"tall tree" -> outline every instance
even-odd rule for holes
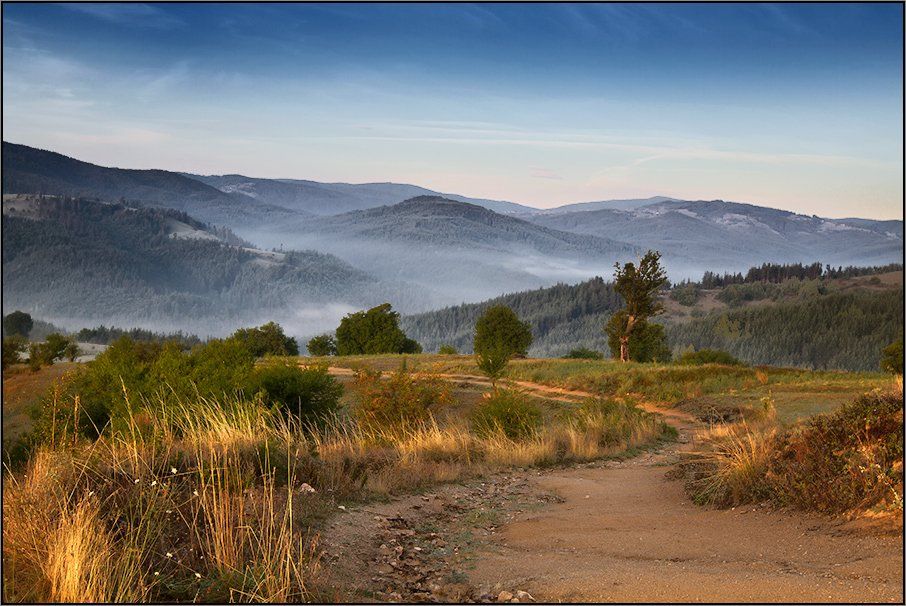
[[[9,314],[3,318],[3,336],[6,337],[16,335],[27,338],[33,326],[33,321],[30,314],[17,310]]]
[[[512,309],[504,305],[497,305],[487,309],[477,322],[474,343],[474,350],[479,368],[489,377],[496,389],[496,382],[502,375],[510,358],[517,355],[525,356],[533,338],[529,325],[521,321]]]
[[[620,359],[624,362],[629,361],[630,356],[629,351],[630,337],[639,325],[645,323],[650,318],[662,312],[663,308],[657,297],[657,291],[667,283],[667,276],[660,262],[660,252],[649,250],[640,260],[638,266],[631,262],[622,265],[615,263],[614,288],[624,299],[625,307],[622,311],[624,318],[616,327],[616,335],[620,344]]]

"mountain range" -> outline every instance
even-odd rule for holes
[[[240,175],[206,176],[160,170],[138,170],[102,167],[53,152],[5,142],[2,155],[4,205],[22,195],[66,197],[81,200],[73,212],[88,212],[90,200],[138,210],[176,210],[204,227],[191,229],[219,237],[219,248],[240,250],[247,267],[261,267],[261,256],[311,249],[323,255],[305,265],[305,271],[315,273],[318,262],[335,269],[340,264],[360,277],[331,291],[306,283],[298,269],[268,265],[267,277],[279,285],[262,287],[271,308],[292,306],[288,293],[305,291],[301,300],[323,302],[327,296],[343,306],[363,305],[383,295],[405,314],[442,306],[475,301],[560,283],[574,283],[610,273],[614,262],[630,261],[648,248],[660,250],[672,281],[700,277],[704,271],[741,271],[764,262],[818,262],[835,265],[880,265],[903,259],[903,222],[860,219],[828,219],[722,200],[690,201],[661,196],[646,199],[587,202],[543,210],[515,203],[444,194],[413,185],[388,183],[352,184],[283,179],[260,179]],[[54,303],[28,281],[38,282],[58,268],[41,268],[40,263],[53,264],[52,256],[30,254],[11,265],[3,258],[4,279],[9,269],[17,287],[3,290],[21,305],[46,306]],[[47,242],[66,241],[57,253],[71,255],[79,247],[64,227],[39,232]],[[141,255],[113,255],[110,260],[140,266],[153,247],[139,248]],[[137,288],[172,294],[182,292],[173,285],[136,282]],[[208,248],[211,272],[219,264],[229,265],[220,249]],[[60,213],[42,218],[48,225],[77,219]],[[27,227],[14,212],[4,223],[23,231]],[[241,279],[237,286],[218,285],[224,292],[243,291]],[[27,272],[21,269],[24,258],[30,258]],[[176,252],[170,241],[165,257]],[[136,314],[153,313],[134,307]]]

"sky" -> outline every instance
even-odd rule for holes
[[[574,202],[667,195],[687,199],[725,199],[829,217],[903,218],[903,7],[899,4],[454,4],[3,4],[3,140],[51,150],[106,166],[328,181],[412,183],[442,192],[513,201],[544,208]]]

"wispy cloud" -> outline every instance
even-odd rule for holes
[[[531,172],[531,177],[536,178],[554,180],[563,180],[563,176],[558,173],[552,169],[548,168],[540,167],[532,167]]]
[[[106,4],[78,3],[66,3],[61,5],[70,10],[83,13],[114,24],[161,29],[167,29],[185,26],[183,21],[157,6],[139,3],[114,3]]]

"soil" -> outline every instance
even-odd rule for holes
[[[341,510],[320,540],[332,584],[345,589],[345,601],[673,602],[903,602],[903,529],[805,514],[756,505],[720,511],[691,503],[680,482],[669,476],[682,451],[696,449],[696,436],[705,426],[686,412],[648,407],[679,429],[679,440],[631,458],[543,470],[518,470],[462,484],[442,486],[423,494]],[[522,382],[521,387],[553,398],[582,398],[588,394]],[[477,377],[457,375],[456,382],[484,381]]]

